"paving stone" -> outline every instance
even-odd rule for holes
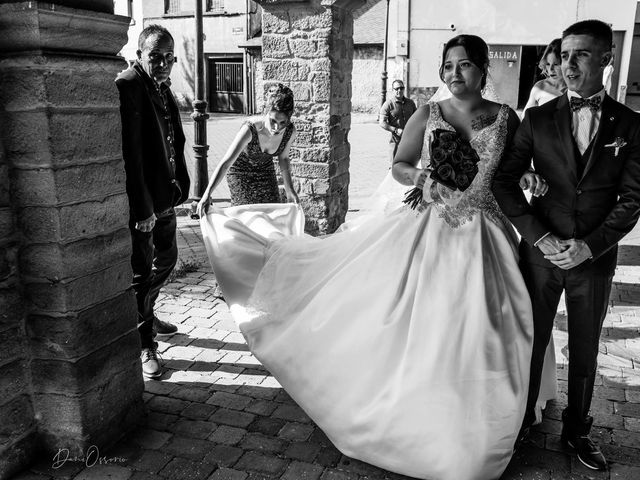
[[[326,435],[321,429],[316,427],[312,434],[310,435],[309,440],[309,441],[313,443],[317,443],[324,446],[333,446],[331,442]]]
[[[210,393],[208,388],[202,388],[191,386],[180,386],[172,391],[170,395],[171,398],[175,398],[192,402],[197,402],[202,403],[206,401],[209,397]]]
[[[624,421],[624,429],[630,431],[636,432],[640,432],[640,419],[629,417],[623,417]]]
[[[176,415],[168,414],[157,412],[150,411],[148,415],[147,420],[147,426],[152,429],[159,430],[167,430],[171,425],[180,418]]]
[[[603,399],[614,401],[625,401],[625,391],[621,389],[615,388],[611,388],[602,386],[600,387],[594,388],[594,398],[598,398]]]
[[[277,389],[270,388],[264,387],[264,380],[262,386],[243,385],[237,389],[237,393],[242,395],[249,396],[259,399],[270,400],[274,400],[278,393]]]
[[[245,429],[241,428],[234,427],[226,425],[221,425],[209,436],[208,440],[218,444],[235,445],[240,442],[247,432]]]
[[[173,346],[164,352],[163,357],[170,359],[189,360],[193,360],[203,351],[201,348],[189,346]]]
[[[176,435],[193,438],[203,439],[207,439],[217,426],[214,422],[179,419],[172,428]]]
[[[615,413],[622,416],[629,417],[640,418],[640,403],[622,402],[615,402]]]
[[[286,423],[283,419],[276,419],[269,417],[257,417],[247,428],[248,431],[253,432],[258,432],[270,436],[275,436],[282,428]]]
[[[181,412],[182,417],[191,419],[196,420],[206,420],[218,409],[214,406],[201,403],[192,403]]]
[[[640,438],[640,432],[636,432],[623,430],[613,430],[611,434],[613,442],[618,445],[640,449]],[[638,453],[640,456],[640,451],[639,449]]]
[[[158,475],[154,473],[155,474],[153,474],[146,472],[138,471],[133,473],[133,476],[128,480],[158,480]]]
[[[286,440],[293,441],[304,441],[308,439],[314,431],[315,427],[310,424],[303,424],[295,422],[289,422],[279,431],[278,436]]]
[[[225,343],[222,341],[214,338],[210,338],[204,337],[206,338],[196,338],[192,339],[190,345],[196,347],[213,350],[217,351],[218,350],[224,347]],[[197,336],[197,332],[192,332],[192,336]],[[199,331],[207,329],[205,328],[201,329],[198,329]]]
[[[284,451],[288,445],[288,442],[274,437],[267,436],[257,433],[247,433],[240,442],[240,447],[246,450],[254,450],[263,452],[280,453]]]
[[[332,445],[327,446],[321,446],[320,452],[316,458],[315,462],[320,465],[327,467],[336,467],[342,457],[341,452],[337,448]]]
[[[358,474],[350,472],[346,472],[332,469],[327,469],[321,474],[320,480],[357,480],[360,478]]]
[[[244,396],[231,393],[223,392],[214,392],[208,399],[205,403],[217,406],[237,410],[243,410],[251,403],[251,399]]]
[[[205,457],[203,461],[221,466],[232,467],[243,454],[243,449],[227,445],[215,445]]]
[[[51,476],[39,474],[28,471],[25,471],[11,477],[12,479],[13,480],[50,480]]]
[[[640,467],[640,451],[639,449],[621,446],[605,445],[600,445],[602,452],[610,463],[620,463]]]
[[[248,477],[247,473],[232,469],[226,468],[219,468],[210,476],[208,480],[244,480]]]
[[[177,388],[175,384],[158,381],[145,381],[144,385],[145,387],[145,391],[154,394],[163,395],[167,395]]]
[[[297,461],[293,461],[287,468],[284,474],[280,478],[283,480],[315,480],[319,479],[322,473],[323,469],[321,466],[311,464]]]
[[[319,445],[306,442],[292,442],[284,452],[284,456],[297,460],[310,463],[316,458],[321,449]]]
[[[157,450],[167,443],[174,434],[149,428],[138,429],[132,436],[131,440],[145,449]]]
[[[247,470],[269,475],[279,475],[283,473],[289,462],[274,455],[265,455],[255,452],[249,451],[251,452],[245,452],[235,466],[235,468],[242,471]]]
[[[129,480],[134,473],[128,468],[116,465],[105,465],[97,464],[95,465],[90,465],[75,477],[74,480]]]
[[[288,404],[283,404],[278,407],[273,413],[273,417],[295,422],[308,423],[312,422],[308,416],[307,416],[301,408],[294,404],[290,405]]]
[[[609,428],[615,428],[622,429],[624,424],[622,416],[618,415],[614,415],[596,414],[594,417],[594,425],[597,426]]]
[[[640,404],[640,391],[634,390],[625,390],[625,399],[630,402]]]
[[[221,391],[229,393],[234,393],[238,391],[238,389],[242,386],[238,385],[232,385],[219,383],[215,383],[210,386],[210,390],[213,391]]]
[[[158,473],[173,457],[173,456],[161,450],[145,450],[141,457],[134,462],[130,463],[129,466],[135,470],[138,470],[150,473]]]
[[[184,437],[174,436],[167,445],[162,450],[179,457],[197,460],[201,460],[216,445],[211,442],[204,440]]]
[[[161,396],[157,396],[151,400],[147,404],[150,410],[158,412],[163,413],[178,415],[190,404],[185,401]]]
[[[210,418],[210,420],[217,423],[236,427],[245,428],[253,422],[255,418],[254,414],[227,409],[219,408]]]
[[[613,463],[615,464],[610,465],[610,480],[636,480],[640,479],[640,466],[631,466],[619,464]]]
[[[252,413],[257,415],[268,416],[272,414],[279,405],[275,402],[264,400],[252,400],[248,406],[245,409],[246,412]]]
[[[197,459],[188,460],[183,458],[175,458],[161,470],[160,475],[165,478],[173,480],[207,480],[211,474],[215,469],[215,465],[197,460]]]

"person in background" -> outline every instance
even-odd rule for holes
[[[560,55],[561,39],[557,38],[552,41],[545,49],[538,65],[544,78],[535,83],[531,90],[529,98],[523,112],[532,107],[541,105],[563,94],[566,90],[566,85],[562,76]]]
[[[178,254],[176,234],[176,219],[174,207],[186,201],[189,194],[190,182],[183,153],[185,141],[178,108],[170,88],[169,76],[175,62],[173,37],[165,27],[150,24],[139,34],[137,59],[133,66],[118,75],[116,82],[120,97],[123,157],[126,174],[126,187],[130,208],[130,229],[132,240],[132,254],[131,261],[133,272],[132,286],[136,296],[138,311],[138,330],[141,338],[143,375],[149,378],[158,378],[162,373],[153,334],[168,335],[177,332],[176,326],[158,319],[154,312],[154,305],[162,286],[176,265]]]
[[[410,99],[404,96],[405,86],[401,80],[394,80],[392,84],[394,95],[386,101],[385,101],[380,110],[379,119],[379,124],[383,129],[391,132],[390,144],[390,165],[392,164],[403,132],[406,124],[417,108],[414,102]]]

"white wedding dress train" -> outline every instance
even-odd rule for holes
[[[323,239],[302,234],[303,217],[300,208],[293,204],[237,207],[211,213],[201,220],[206,247],[225,298],[252,352],[344,454],[404,475],[433,480],[488,480],[500,477],[509,462],[526,404],[532,336],[531,303],[516,260],[515,234],[498,209],[488,187],[505,143],[508,109],[504,105],[496,123],[482,130],[471,142],[481,158],[480,172],[456,208],[432,203],[421,213],[402,206]],[[441,118],[437,104],[432,104],[428,130],[451,127]]]

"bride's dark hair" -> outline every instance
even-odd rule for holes
[[[442,61],[439,72],[441,80],[444,82],[444,66],[448,50],[455,47],[460,46],[464,48],[471,62],[479,68],[483,73],[482,78],[481,89],[486,86],[489,63],[489,50],[485,41],[481,38],[474,35],[463,34],[452,38],[444,46],[442,57]]]

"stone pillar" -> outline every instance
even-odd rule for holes
[[[131,290],[130,243],[124,169],[122,161],[118,94],[113,79],[127,64],[115,55],[126,42],[129,18],[113,16],[112,0],[64,0],[49,2],[0,2],[0,170],[0,396],[0,479],[30,464],[36,447],[52,454],[65,447],[73,454],[82,454],[90,445],[105,446],[117,439],[139,420],[143,412],[141,376],[135,302]]]
[[[281,82],[289,85],[295,94],[296,110],[294,121],[298,130],[298,137],[291,151],[293,180],[299,185],[302,203],[307,219],[306,229],[309,233],[320,234],[332,232],[343,222],[348,209],[349,163],[350,146],[347,138],[351,122],[351,80],[353,49],[353,23],[352,10],[363,4],[363,0],[257,0],[263,8],[263,77],[265,90],[275,83]]]

